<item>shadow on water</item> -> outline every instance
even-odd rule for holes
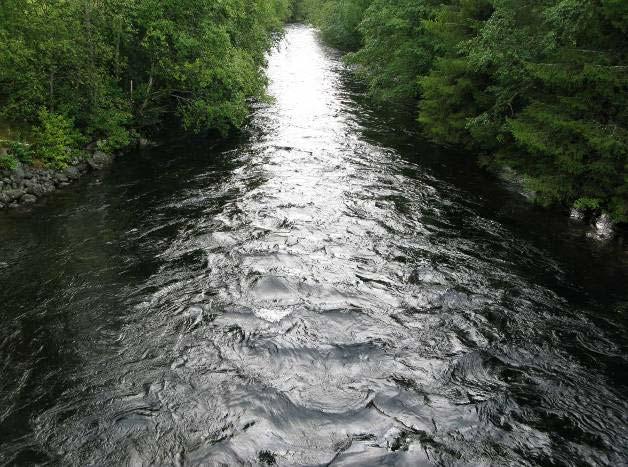
[[[596,309],[595,313],[621,320],[626,318],[617,315],[618,310],[626,310],[628,282],[628,248],[625,229],[620,229],[616,238],[610,241],[601,241],[594,238],[592,226],[570,219],[563,210],[545,208],[532,204],[520,191],[519,187],[498,179],[493,175],[479,168],[474,157],[467,153],[434,145],[422,139],[415,131],[414,108],[393,108],[386,106],[377,106],[370,102],[363,86],[345,70],[344,75],[345,85],[352,90],[357,118],[363,130],[362,137],[374,144],[392,148],[405,160],[429,170],[436,178],[450,183],[467,194],[479,214],[495,220],[505,226],[523,240],[531,243],[549,256],[560,260],[564,276],[552,284],[566,294],[574,292],[574,299],[579,300],[588,297],[590,306]],[[536,274],[546,281],[552,282],[552,274],[533,266],[526,274]]]
[[[628,271],[626,250],[620,241],[602,244],[587,239],[584,227],[529,205],[522,197],[480,171],[470,158],[420,142],[404,112],[370,106],[335,54],[320,44],[312,30],[293,24],[269,59],[271,104],[258,105],[245,134],[213,148],[204,138],[174,141],[121,159],[110,170],[53,195],[36,207],[0,214],[0,357],[0,464],[59,463],[77,465],[207,464],[470,465],[620,465],[626,462],[626,325]]]

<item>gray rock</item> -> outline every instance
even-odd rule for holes
[[[65,173],[61,172],[59,172],[55,174],[53,178],[54,178],[55,183],[64,183],[68,181],[68,177]]]
[[[92,169],[96,170],[100,170],[108,166],[112,163],[113,157],[100,151],[96,151],[92,156],[87,162]]]
[[[22,203],[29,204],[33,203],[37,201],[37,197],[33,195],[27,193],[20,198],[20,200]]]
[[[42,185],[43,189],[44,187],[44,193],[48,193],[54,191],[56,188],[53,182],[47,182],[43,184]]]
[[[34,177],[35,175],[33,169],[26,167],[23,172],[23,178],[26,179],[30,179]]]
[[[19,207],[19,204],[15,201],[8,205],[9,208],[15,208]]]
[[[38,180],[27,180],[24,185],[27,192],[32,195],[39,197],[46,193],[46,190],[43,183]]]
[[[4,203],[5,204],[9,204],[13,201],[20,198],[25,192],[24,190],[16,189],[9,189],[11,190],[6,190],[0,193],[0,202]]]
[[[71,167],[67,167],[64,171],[65,176],[71,179],[75,180],[79,178],[81,174],[78,168],[74,166],[69,166]]]
[[[21,165],[18,165],[14,170],[10,178],[14,181],[19,181],[23,179],[24,177],[24,170]]]

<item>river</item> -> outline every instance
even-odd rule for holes
[[[294,24],[268,58],[270,102],[258,104],[244,133],[214,146],[201,137],[176,140],[120,159],[113,168],[52,195],[38,206],[0,213],[0,463],[16,465],[249,465],[259,463],[286,465],[624,465],[628,462],[626,334],[628,255],[620,241],[602,244],[586,237],[586,228],[528,204],[521,196],[477,169],[471,158],[422,143],[400,111],[372,106],[335,51],[323,46],[312,29]]]

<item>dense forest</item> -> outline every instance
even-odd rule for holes
[[[244,123],[250,99],[264,97],[264,55],[283,22],[293,16],[316,24],[327,42],[348,52],[347,59],[364,78],[374,99],[394,103],[416,103],[418,126],[435,143],[466,148],[490,169],[518,173],[542,205],[563,205],[593,212],[608,211],[616,221],[628,221],[628,3],[624,0],[314,0],[109,0],[4,0],[0,6],[0,148],[0,168],[14,167],[21,162],[61,168],[90,144],[110,153],[174,120],[189,130],[217,129],[223,133]]]
[[[14,167],[19,161],[53,167],[63,167],[87,145],[96,143],[101,150],[112,151],[125,147],[134,139],[153,131],[166,121],[176,121],[189,130],[215,129],[225,132],[231,127],[240,125],[247,115],[249,99],[264,96],[265,80],[263,71],[264,55],[271,43],[272,37],[291,13],[291,0],[3,0],[0,6],[0,138],[5,149],[0,154],[0,168]]]
[[[463,147],[480,156],[481,163],[495,170],[509,169],[519,173],[540,204],[571,206],[590,211],[607,210],[616,221],[628,221],[628,2],[624,0],[303,0],[299,5],[299,14],[319,26],[326,41],[349,52],[347,58],[365,79],[374,98],[390,102],[417,101],[417,122],[427,137],[438,143]]]

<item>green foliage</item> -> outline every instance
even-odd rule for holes
[[[11,170],[16,169],[19,163],[18,159],[12,154],[10,152],[8,153],[1,153],[0,156],[0,169],[9,169]]]
[[[72,121],[68,118],[62,115],[48,112],[45,108],[39,111],[39,124],[33,129],[34,141],[33,150],[42,161],[48,166],[56,168],[64,168],[69,163],[71,159],[79,155],[79,146],[84,142],[84,138],[81,134],[74,126]]]
[[[175,115],[187,129],[198,131],[215,127],[224,132],[241,125],[248,113],[250,100],[263,97],[265,82],[263,71],[265,53],[282,24],[292,12],[292,0],[4,0],[0,4],[0,117],[12,124],[39,125],[37,149],[46,152],[37,156],[54,165],[66,163],[60,149],[76,136],[67,123],[71,121],[87,141],[99,141],[102,148],[112,151],[126,146],[137,134],[156,126]],[[49,114],[38,114],[40,108],[45,108]]]
[[[419,88],[418,77],[430,71],[435,55],[435,45],[434,38],[427,30],[426,23],[433,19],[436,11],[433,0],[374,0],[365,12],[359,30],[363,37],[363,47],[349,57],[350,62],[357,64],[368,83],[372,95],[381,100],[414,98],[418,96]]]
[[[351,3],[343,0],[307,0],[311,19],[322,28],[324,37],[330,36],[327,31],[352,31],[353,45],[360,44],[359,49],[347,57],[366,79],[373,95],[381,99],[418,98],[418,120],[426,136],[439,143],[464,146],[480,154],[484,164],[491,167],[511,167],[521,175],[543,205],[558,204],[608,212],[618,221],[628,221],[628,1],[617,0],[373,0],[361,14],[359,26],[355,26],[356,18],[335,14]]]
[[[491,114],[487,112],[495,103],[489,92],[491,69],[485,64],[476,64],[471,61],[466,50],[470,41],[476,36],[492,13],[492,6],[489,0],[454,0],[448,4],[440,6],[434,20],[426,25],[438,45],[438,57],[434,62],[434,66],[425,75],[418,78],[421,89],[421,96],[419,120],[426,134],[433,140],[442,144],[453,144],[475,149],[483,142],[492,143],[496,138]]]
[[[22,163],[29,164],[33,161],[34,154],[32,148],[30,144],[17,141],[8,141],[8,154],[13,157],[18,161]]]
[[[30,164],[33,159],[33,152],[30,144],[10,139],[0,139],[0,169],[16,169],[20,163]]]
[[[596,210],[600,208],[601,199],[582,197],[575,201],[574,206],[575,208],[585,210]]]
[[[300,7],[306,17],[320,29],[324,40],[333,46],[345,50],[356,50],[361,46],[362,40],[362,36],[359,27],[365,12],[372,0],[303,0]]]

